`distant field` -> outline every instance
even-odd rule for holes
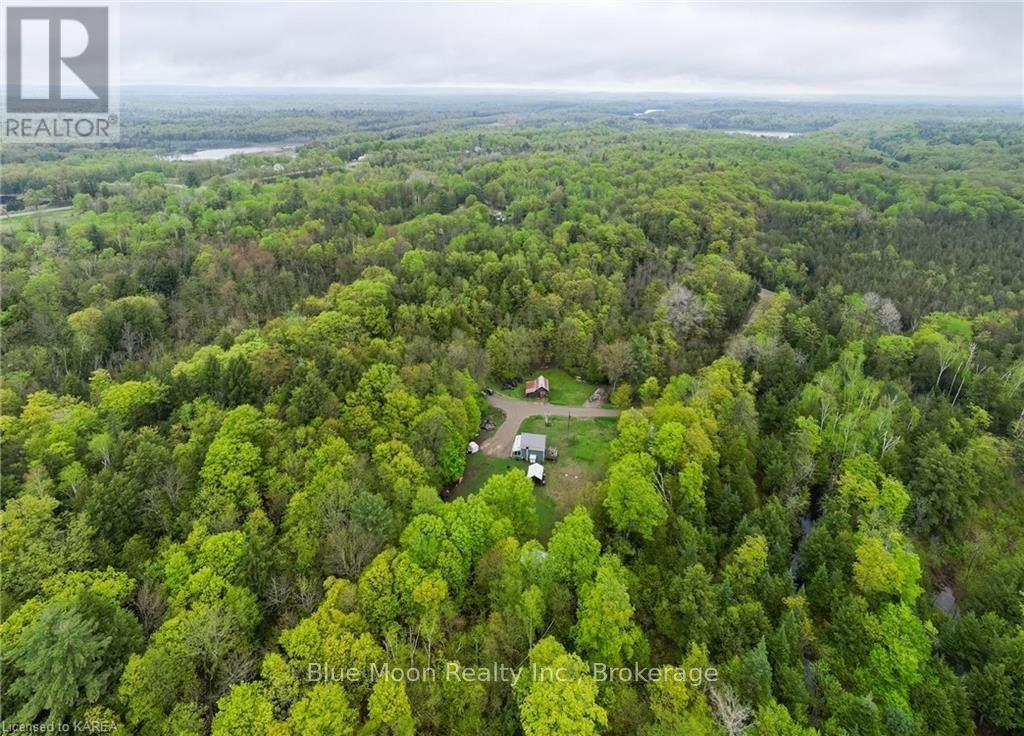
[[[57,223],[69,224],[75,214],[70,206],[66,207],[30,212],[19,212],[0,218],[0,231],[13,231],[28,222],[40,225],[52,226]]]
[[[578,406],[583,405],[593,392],[597,385],[584,381],[577,381],[575,377],[563,370],[558,368],[540,370],[534,375],[529,376],[527,380],[531,380],[542,374],[548,378],[550,386],[549,402],[554,404],[570,406]],[[523,398],[525,381],[506,392],[516,398]]]

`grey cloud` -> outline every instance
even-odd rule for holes
[[[903,94],[1021,96],[1022,80],[1022,5],[1018,3],[829,3],[629,4],[261,3],[165,4],[122,5],[122,81],[129,83],[238,85],[367,86],[484,86],[697,92]]]

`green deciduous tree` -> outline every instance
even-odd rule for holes
[[[667,511],[655,487],[653,478],[656,465],[651,456],[645,453],[635,453],[624,456],[609,468],[606,489],[605,506],[612,522],[618,530],[637,535],[644,539],[650,539],[654,529],[664,522],[667,517]]]
[[[555,525],[548,546],[547,564],[559,580],[571,583],[574,587],[579,588],[593,579],[602,545],[594,535],[594,525],[586,508],[578,507]]]
[[[598,688],[589,673],[586,665],[578,656],[568,653],[557,640],[548,637],[537,643],[530,652],[530,670],[521,681],[519,710],[521,727],[527,736],[595,736],[607,723],[607,713],[597,702]]]
[[[411,708],[404,684],[393,678],[383,677],[376,681],[369,699],[367,723],[365,727],[367,733],[385,736],[411,736],[414,732],[414,722]]]
[[[480,492],[480,496],[493,510],[496,516],[507,518],[512,524],[518,538],[524,540],[537,536],[537,515],[533,484],[522,471],[510,471],[490,478]]]
[[[590,660],[611,665],[619,665],[640,655],[645,647],[643,635],[634,620],[634,609],[630,599],[626,578],[626,572],[618,558],[613,555],[605,555],[598,565],[594,582],[583,586],[581,590],[577,624],[574,631],[577,646]]]
[[[319,733],[340,736],[354,736],[358,725],[358,714],[349,703],[349,698],[341,684],[333,683],[322,683],[316,685],[300,700],[292,708],[287,722],[293,734],[306,734]]]
[[[238,736],[267,733],[269,728],[274,721],[273,714],[273,705],[263,692],[258,683],[241,683],[232,687],[230,693],[218,701],[216,714],[213,719],[211,731],[212,736]]]

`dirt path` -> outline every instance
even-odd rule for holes
[[[487,397],[489,403],[505,412],[506,418],[491,437],[481,443],[480,448],[483,453],[496,457],[509,457],[515,436],[524,420],[529,417],[547,414],[553,416],[570,416],[580,418],[607,417],[615,417],[620,414],[619,410],[587,406],[565,406],[549,404],[544,402],[515,399],[497,393]]]
[[[762,287],[759,290],[756,301],[751,307],[740,331],[741,332],[749,326],[760,312],[768,306],[776,294],[777,293]]]

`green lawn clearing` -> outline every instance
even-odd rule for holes
[[[529,376],[527,380],[531,380],[542,374],[548,379],[550,388],[549,402],[553,404],[571,406],[581,406],[586,402],[597,386],[585,381],[577,381],[575,377],[563,370],[558,368],[542,369]],[[517,385],[514,389],[510,389],[504,392],[515,398],[524,398],[525,382]]]
[[[545,426],[543,417],[532,417],[524,421],[520,428],[520,432],[529,432],[547,435],[547,446],[556,448],[559,453],[558,460],[545,462],[546,484],[542,488],[544,495],[552,501],[554,518],[559,520],[579,505],[590,507],[597,503],[594,492],[596,484],[604,477],[608,463],[608,444],[616,435],[616,418],[598,418],[582,420],[563,417],[552,417],[550,425]]]
[[[546,485],[535,487],[540,541],[546,542],[556,521],[562,518],[578,505],[590,506],[597,502],[593,492],[596,483],[604,477],[608,463],[608,444],[616,435],[616,418],[579,419],[553,416],[550,425],[545,425],[543,417],[531,417],[524,421],[518,431],[546,434],[548,446],[558,448],[559,460],[545,462]],[[508,458],[496,458],[477,453],[468,457],[462,483],[455,490],[455,496],[467,496],[480,490],[490,477],[510,470],[526,473],[526,463]]]
[[[603,477],[607,464],[608,445],[616,436],[617,419],[609,417],[582,419],[552,416],[547,426],[544,417],[529,417],[521,425],[519,431],[547,435],[547,446],[559,449],[559,464],[564,459],[570,459],[593,471],[599,478]]]
[[[575,377],[560,369],[551,369],[541,373],[549,379],[550,391],[549,399],[551,403],[570,406],[579,406],[584,404],[596,388],[596,385],[583,381],[577,381]]]
[[[495,458],[479,452],[468,457],[462,482],[456,489],[456,496],[467,496],[480,490],[489,478],[494,475],[503,473],[511,469],[519,469],[525,473],[525,465],[510,458]]]

